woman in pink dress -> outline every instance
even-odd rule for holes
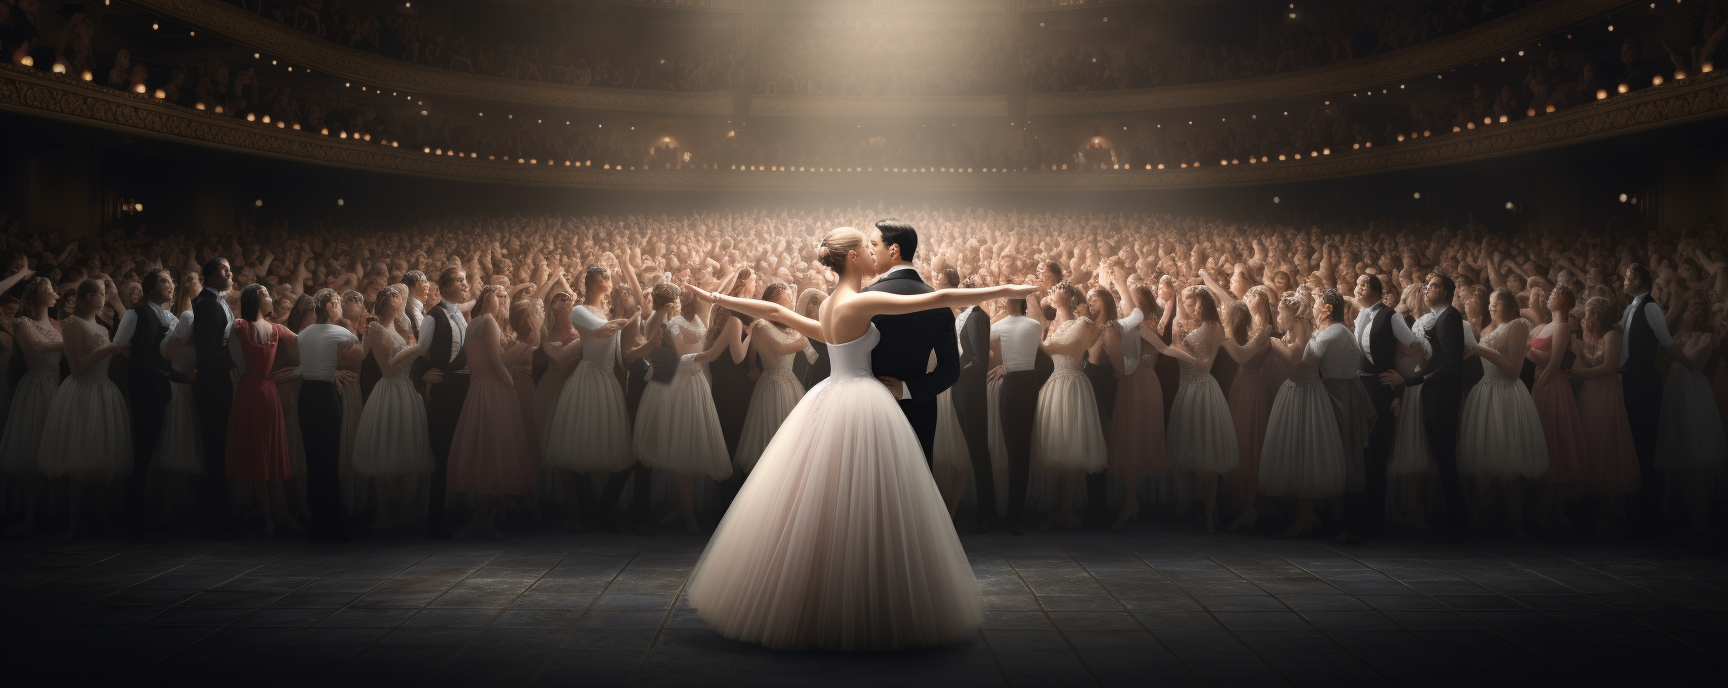
[[[1532,393],[1544,432],[1549,456],[1548,469],[1541,477],[1542,493],[1534,514],[1538,527],[1570,526],[1563,512],[1565,497],[1575,493],[1582,476],[1585,458],[1583,427],[1570,383],[1562,371],[1575,328],[1570,316],[1576,298],[1570,286],[1561,284],[1549,293],[1546,304],[1551,320],[1532,331],[1528,358],[1538,366],[1537,380]]]
[[[1135,518],[1139,508],[1137,485],[1142,476],[1157,475],[1167,471],[1165,447],[1165,414],[1163,387],[1154,365],[1159,356],[1153,347],[1141,345],[1145,335],[1137,323],[1161,322],[1164,312],[1149,289],[1143,285],[1128,289],[1124,280],[1120,280],[1118,290],[1135,305],[1130,318],[1116,321],[1120,332],[1111,339],[1119,349],[1115,358],[1121,361],[1121,380],[1118,385],[1111,422],[1109,448],[1109,472],[1117,476],[1123,487],[1122,506],[1111,527],[1119,530]]]
[[[1231,477],[1242,489],[1242,511],[1228,530],[1252,529],[1257,519],[1256,504],[1260,458],[1273,399],[1265,366],[1275,319],[1271,311],[1272,296],[1268,287],[1257,285],[1248,290],[1244,298],[1229,309],[1226,321],[1229,333],[1222,343],[1222,349],[1240,366],[1230,388],[1228,401],[1237,438],[1240,461]]]
[[[528,494],[534,486],[538,468],[526,438],[520,404],[512,374],[503,361],[503,331],[497,319],[503,312],[503,289],[493,284],[483,288],[472,313],[464,344],[470,369],[470,385],[453,437],[449,461],[449,487],[455,491],[475,493],[477,503],[472,521],[455,535],[469,538],[483,531],[494,540],[503,537],[494,524],[503,497]]]
[[[1603,296],[1587,300],[1583,322],[1583,338],[1579,363],[1568,373],[1569,377],[1581,381],[1577,396],[1577,407],[1583,434],[1584,455],[1580,472],[1582,491],[1596,495],[1598,500],[1597,531],[1612,532],[1622,509],[1624,495],[1636,493],[1641,483],[1639,465],[1617,368],[1622,344],[1618,310]]]
[[[228,478],[252,482],[259,514],[263,517],[265,534],[273,537],[277,521],[298,533],[304,530],[290,515],[283,485],[292,475],[282,403],[276,383],[297,377],[300,371],[295,366],[272,371],[280,344],[287,342],[291,347],[297,335],[282,325],[273,323],[265,317],[273,311],[274,303],[267,289],[254,283],[241,291],[239,316],[230,335],[230,350],[237,362],[243,361],[245,372],[234,392],[226,441],[226,474]]]

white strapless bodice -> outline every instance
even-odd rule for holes
[[[875,325],[871,324],[863,336],[843,344],[829,344],[828,349],[831,366],[831,378],[841,379],[858,378],[875,378],[871,362],[871,352],[880,340],[880,335]]]

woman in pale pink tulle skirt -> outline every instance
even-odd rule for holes
[[[1109,472],[1117,477],[1123,488],[1123,502],[1111,529],[1120,529],[1136,518],[1139,507],[1137,484],[1140,477],[1163,474],[1167,469],[1164,396],[1162,383],[1156,370],[1157,350],[1150,346],[1143,346],[1141,322],[1160,322],[1164,313],[1148,288],[1141,286],[1128,290],[1123,284],[1119,289],[1132,297],[1136,306],[1129,318],[1117,321],[1118,335],[1111,337],[1122,361],[1122,378],[1118,385],[1111,422],[1109,448]]]
[[[1576,404],[1582,428],[1584,456],[1580,472],[1583,491],[1598,495],[1597,529],[1602,532],[1613,528],[1622,509],[1623,496],[1637,492],[1641,483],[1638,460],[1617,368],[1622,344],[1617,311],[1605,297],[1593,297],[1587,302],[1583,322],[1583,344],[1579,362],[1569,373],[1570,378],[1581,381]]]
[[[477,507],[472,521],[456,535],[460,538],[483,533],[497,540],[503,537],[494,524],[503,497],[529,494],[536,482],[538,467],[526,436],[514,380],[503,360],[502,329],[495,317],[503,314],[501,287],[486,286],[476,302],[464,344],[470,371],[470,385],[451,445],[449,464],[449,488],[477,495]]]
[[[1583,428],[1571,385],[1562,372],[1572,336],[1577,330],[1569,315],[1576,298],[1569,286],[1559,285],[1549,294],[1545,310],[1551,313],[1551,321],[1533,329],[1528,357],[1537,365],[1539,373],[1532,393],[1548,449],[1548,469],[1539,480],[1544,486],[1535,513],[1538,525],[1545,527],[1570,525],[1563,512],[1564,499],[1577,489],[1577,484],[1581,481],[1585,456]],[[1532,300],[1538,300],[1538,294],[1532,293]]]
[[[1226,321],[1228,334],[1220,346],[1240,366],[1230,388],[1227,399],[1235,429],[1240,460],[1230,479],[1242,487],[1242,512],[1230,527],[1231,531],[1254,527],[1258,514],[1256,507],[1260,458],[1274,398],[1266,367],[1276,317],[1272,312],[1272,295],[1268,288],[1258,285],[1249,289],[1244,298],[1229,309]]]
[[[912,296],[860,291],[863,274],[875,271],[861,232],[845,227],[829,232],[817,254],[822,263],[840,273],[838,286],[822,307],[819,321],[807,319],[778,304],[720,295],[717,306],[787,324],[808,337],[829,342],[832,375],[806,394],[767,445],[708,544],[689,581],[688,596],[698,615],[726,637],[783,649],[889,650],[962,641],[982,622],[982,605],[977,583],[912,428],[887,387],[871,372],[870,353],[882,337],[868,319],[877,314],[908,313],[1030,293],[1031,287],[944,290]]]

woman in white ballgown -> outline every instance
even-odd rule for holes
[[[752,325],[753,331],[749,338],[749,346],[758,355],[761,365],[761,376],[755,381],[733,465],[740,471],[748,473],[783,421],[803,396],[804,387],[792,369],[794,359],[807,345],[806,337],[784,326],[759,320]],[[791,293],[785,283],[776,281],[764,289],[762,300],[792,307]]]
[[[828,343],[832,375],[807,393],[770,443],[717,528],[692,575],[687,590],[697,614],[727,637],[785,649],[888,650],[961,641],[982,622],[982,602],[977,583],[911,427],[893,396],[871,371],[870,353],[881,338],[870,317],[978,303],[989,298],[1024,296],[1033,290],[1025,286],[944,290],[910,296],[861,291],[862,276],[874,270],[871,250],[858,230],[842,228],[828,232],[817,252],[820,262],[839,273],[838,285],[823,306],[816,322],[772,303],[721,296],[719,306],[790,325],[805,335]]]
[[[423,347],[413,341],[414,332],[396,326],[405,304],[406,294],[402,287],[391,287],[379,293],[374,306],[377,321],[369,324],[362,343],[365,353],[373,356],[382,374],[364,403],[354,440],[353,469],[356,474],[372,478],[378,502],[372,529],[384,530],[397,523],[413,523],[416,511],[405,497],[408,493],[407,477],[430,473],[435,468],[430,446],[424,401],[409,378],[413,360],[422,353]]]
[[[1519,377],[1529,345],[1531,322],[1519,317],[1519,306],[1514,293],[1503,289],[1493,292],[1490,302],[1491,323],[1478,344],[1465,351],[1480,357],[1484,372],[1482,380],[1467,394],[1460,417],[1457,453],[1459,474],[1482,482],[1483,486],[1504,496],[1506,515],[1513,533],[1522,536],[1522,480],[1539,478],[1548,468],[1548,454],[1546,440],[1532,394]]]
[[[1142,330],[1151,329],[1155,336],[1150,339],[1159,352],[1179,361],[1180,385],[1171,406],[1167,425],[1168,459],[1173,469],[1195,474],[1204,504],[1204,527],[1207,532],[1215,530],[1216,494],[1219,477],[1235,468],[1240,460],[1233,418],[1220,385],[1210,372],[1224,334],[1215,295],[1205,286],[1193,286],[1184,290],[1177,304],[1175,314],[1181,347],[1168,344],[1156,335],[1158,323],[1142,323]]]
[[[1313,512],[1316,501],[1337,496],[1345,491],[1345,457],[1331,396],[1319,375],[1320,357],[1309,354],[1313,349],[1314,311],[1306,297],[1292,292],[1279,301],[1278,324],[1285,336],[1271,342],[1272,351],[1284,359],[1290,376],[1280,388],[1270,409],[1258,476],[1259,493],[1268,496],[1290,496],[1298,501],[1298,513],[1290,526],[1276,537],[1294,537],[1314,529],[1320,522]]]
[[[564,489],[568,515],[564,528],[580,529],[576,474],[584,472],[596,474],[595,484],[604,484],[607,473],[628,469],[633,461],[631,450],[631,426],[623,388],[613,370],[619,358],[619,333],[628,319],[605,320],[606,302],[613,282],[605,267],[590,266],[585,273],[583,302],[570,311],[571,322],[580,335],[581,361],[566,380],[555,404],[547,412],[540,444],[544,466],[564,471]]]
[[[1678,484],[1696,534],[1707,540],[1711,534],[1707,491],[1713,477],[1722,468],[1725,451],[1724,429],[1711,382],[1702,372],[1714,354],[1715,338],[1709,327],[1709,305],[1695,296],[1686,304],[1675,331],[1675,340],[1681,347],[1686,361],[1675,360],[1671,365],[1660,413],[1656,466]]]
[[[7,537],[27,537],[34,534],[34,519],[42,481],[39,453],[44,421],[60,386],[59,367],[64,345],[60,322],[50,317],[50,309],[60,300],[47,277],[35,277],[26,283],[16,327],[17,346],[27,365],[27,371],[13,390],[4,435],[0,439],[0,473],[19,478],[24,489],[24,513],[22,522],[7,531]]]
[[[1399,400],[1399,408],[1395,426],[1393,445],[1387,468],[1387,478],[1399,478],[1404,481],[1403,498],[1399,520],[1414,527],[1426,527],[1426,522],[1422,499],[1425,477],[1437,473],[1437,468],[1427,438],[1422,416],[1420,386],[1403,387]],[[1399,346],[1394,362],[1395,368],[1406,377],[1413,375],[1429,355],[1426,333],[1434,318],[1426,312],[1416,318],[1411,330],[1417,342],[1413,347]],[[1419,285],[1412,285],[1405,293],[1402,303],[1411,305],[1414,312],[1426,311]],[[1405,317],[1402,312],[1392,317]]]
[[[1102,471],[1108,467],[1108,452],[1093,387],[1083,370],[1086,353],[1101,335],[1099,329],[1089,318],[1073,316],[1073,307],[1083,301],[1080,290],[1067,282],[1061,282],[1053,289],[1052,300],[1057,311],[1052,330],[1041,344],[1041,349],[1052,358],[1054,370],[1039,391],[1033,425],[1031,455],[1032,465],[1039,470],[1053,472],[1061,477],[1056,505],[1041,524],[1042,529],[1057,527],[1068,529],[1080,527],[1080,520],[1073,514],[1072,504],[1079,474]]]
[[[698,534],[694,508],[695,479],[701,475],[717,481],[728,479],[733,470],[704,366],[729,348],[732,342],[723,337],[715,340],[705,352],[701,350],[705,332],[691,327],[679,314],[681,307],[680,290],[673,284],[665,283],[655,286],[651,300],[656,320],[664,321],[657,346],[648,354],[654,373],[644,392],[636,416],[633,444],[637,457],[649,468],[668,471],[676,476],[679,504],[662,522],[668,525],[682,518],[687,533]]]
[[[43,422],[39,460],[42,475],[49,478],[65,476],[71,479],[68,502],[71,520],[67,538],[74,538],[79,531],[84,501],[92,486],[106,486],[131,473],[132,455],[129,411],[123,394],[108,375],[108,364],[113,354],[130,350],[128,342],[110,343],[106,329],[92,320],[103,304],[105,288],[102,281],[87,280],[79,286],[72,316],[63,320],[64,352],[72,374],[61,383]],[[94,512],[101,518],[107,505],[99,501]]]

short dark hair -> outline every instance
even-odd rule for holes
[[[149,271],[140,283],[147,300],[155,292],[161,282],[173,283],[173,279],[168,270],[161,268],[157,268]]]
[[[426,277],[424,273],[419,270],[410,270],[403,275],[403,284],[411,290],[415,288],[421,283],[426,281]]]
[[[1439,281],[1441,287],[1445,292],[1446,296],[1445,301],[1450,302],[1456,297],[1456,284],[1450,276],[1443,274],[1435,274],[1432,278]]]
[[[1653,285],[1652,278],[1649,269],[1641,263],[1633,263],[1627,267],[1626,272],[1630,273],[1632,277],[1636,278],[1640,287],[1649,287]]]
[[[1366,278],[1368,282],[1368,287],[1376,294],[1384,294],[1384,285],[1378,276],[1372,273],[1365,273],[1361,276]]]
[[[455,282],[457,275],[465,271],[460,267],[452,266],[446,268],[442,271],[438,280],[438,285],[441,290],[448,288]]]
[[[875,226],[881,233],[883,246],[899,246],[901,259],[907,261],[913,260],[918,242],[916,231],[909,223],[895,218],[888,218],[876,222]]]
[[[207,283],[212,277],[219,273],[221,266],[229,261],[222,257],[216,257],[206,261],[202,267],[202,275]]]

